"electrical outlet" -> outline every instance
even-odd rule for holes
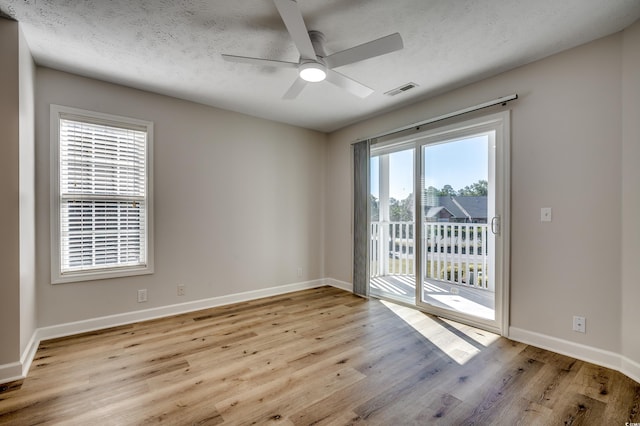
[[[573,319],[573,331],[584,333],[586,333],[586,321],[585,317],[578,316],[574,316]]]
[[[302,267],[298,267],[297,270],[297,274],[298,278],[302,278],[303,276],[303,269]]]
[[[541,222],[551,222],[552,220],[552,209],[549,207],[545,207],[547,208],[541,208]]]
[[[186,293],[185,286],[184,284],[178,284],[177,289],[177,295],[180,296],[185,296]]]
[[[138,303],[147,302],[147,289],[139,289],[137,295],[137,301]]]

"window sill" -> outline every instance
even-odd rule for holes
[[[52,276],[51,284],[59,284],[90,281],[115,278],[121,278],[142,275],[146,275],[153,274],[153,267],[149,266],[144,267],[116,268],[107,270],[87,271],[80,271],[72,273],[68,273]]]

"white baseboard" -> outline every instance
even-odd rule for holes
[[[32,335],[20,359],[20,363],[22,367],[22,374],[23,378],[26,377],[29,370],[33,361],[39,345],[40,341],[38,338],[37,328]]]
[[[326,278],[325,281],[326,285],[338,288],[346,291],[353,292],[353,287],[352,283],[342,281],[331,278]]]
[[[635,381],[640,383],[640,363],[636,362],[625,357],[622,357],[621,363],[622,365],[620,371]]]
[[[111,327],[123,325],[206,309],[236,303],[303,290],[326,285],[323,279],[297,283],[216,297],[177,304],[124,313],[40,328],[37,331],[37,337],[39,341],[93,331]]]
[[[19,362],[16,362],[8,364],[0,365],[0,384],[8,383],[13,381],[25,379],[38,347],[39,341],[36,340],[36,334],[34,331],[22,355]]]
[[[8,383],[14,381],[24,379],[25,375],[24,375],[21,361],[12,363],[0,365],[0,384]]]
[[[101,317],[40,328],[36,329],[22,355],[20,361],[0,366],[0,384],[22,379],[26,377],[41,341],[49,339],[61,337],[154,319],[175,315],[236,303],[303,290],[328,285],[325,279],[315,280],[233,294],[194,301]]]
[[[626,358],[619,354],[609,351],[593,347],[526,330],[510,326],[508,338],[516,341],[534,346],[578,359],[615,370],[624,374],[635,381],[640,383],[640,364]]]

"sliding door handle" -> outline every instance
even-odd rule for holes
[[[491,223],[491,232],[495,235],[499,235],[500,233],[500,217],[498,216],[496,216],[492,218]]]

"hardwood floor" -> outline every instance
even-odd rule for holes
[[[338,289],[325,287],[42,342],[26,380],[5,385],[0,394],[0,424],[126,425],[159,423],[173,425],[256,424],[335,425],[474,424],[623,425],[627,422],[640,422],[640,385],[618,372],[516,342],[476,329],[375,300],[364,300]]]

